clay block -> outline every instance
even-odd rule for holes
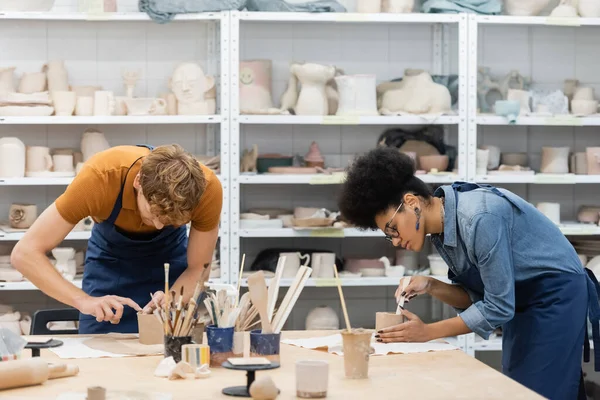
[[[164,339],[164,331],[163,326],[154,314],[148,314],[138,313],[139,342],[145,345],[162,344]]]
[[[399,314],[384,312],[376,312],[376,329],[377,331],[396,325],[400,324],[406,321],[406,319],[403,315]]]

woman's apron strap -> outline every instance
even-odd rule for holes
[[[600,371],[600,304],[599,302],[600,284],[591,269],[585,268],[588,276],[588,309],[589,317],[592,327],[592,338],[594,345],[594,367],[595,371]],[[585,330],[584,351],[584,361],[589,363],[590,357],[590,346],[587,326]]]

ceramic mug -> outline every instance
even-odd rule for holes
[[[94,113],[94,97],[81,96],[83,97],[77,97],[75,109],[75,114],[78,116],[92,116]]]
[[[40,146],[28,146],[26,154],[26,172],[43,172],[52,170],[53,164],[52,158],[50,155],[50,150],[48,147]]]
[[[295,278],[297,273],[299,270],[301,265],[300,263],[301,260],[306,260],[302,265],[307,265],[310,261],[310,257],[309,253],[304,256],[298,252],[291,252],[289,253],[280,253],[280,257],[286,257],[282,278]]]
[[[336,257],[335,253],[330,253],[325,252],[321,253],[312,253],[311,262],[311,267],[313,270],[312,277],[317,278],[325,278],[327,279],[334,278],[334,272],[333,268],[336,261]]]
[[[76,96],[75,92],[69,91],[55,91],[51,93],[54,109],[55,107],[55,115],[60,116],[71,116],[75,110],[76,104]]]
[[[135,115],[139,116],[144,115],[157,115],[166,113],[167,102],[163,99],[159,98],[128,98],[124,100],[127,108],[127,115]]]
[[[54,170],[56,172],[74,172],[73,155],[56,154],[53,156]]]
[[[537,209],[547,217],[555,224],[560,224],[560,203],[542,202],[537,204]]]
[[[296,362],[296,390],[298,398],[323,398],[327,397],[329,366],[328,362],[323,360],[302,360]]]
[[[112,91],[96,91],[94,94],[94,116],[109,116],[113,114],[115,110],[115,99]]]

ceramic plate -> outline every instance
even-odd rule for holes
[[[27,107],[19,106],[5,106],[0,108],[0,116],[48,116],[52,115],[54,111],[54,107],[44,106]]]

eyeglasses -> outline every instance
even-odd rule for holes
[[[395,227],[391,227],[390,225],[393,221],[394,218],[400,210],[403,205],[402,201],[387,224],[386,222],[384,233],[385,235],[385,239],[390,242],[399,237],[400,235],[399,231]]]

